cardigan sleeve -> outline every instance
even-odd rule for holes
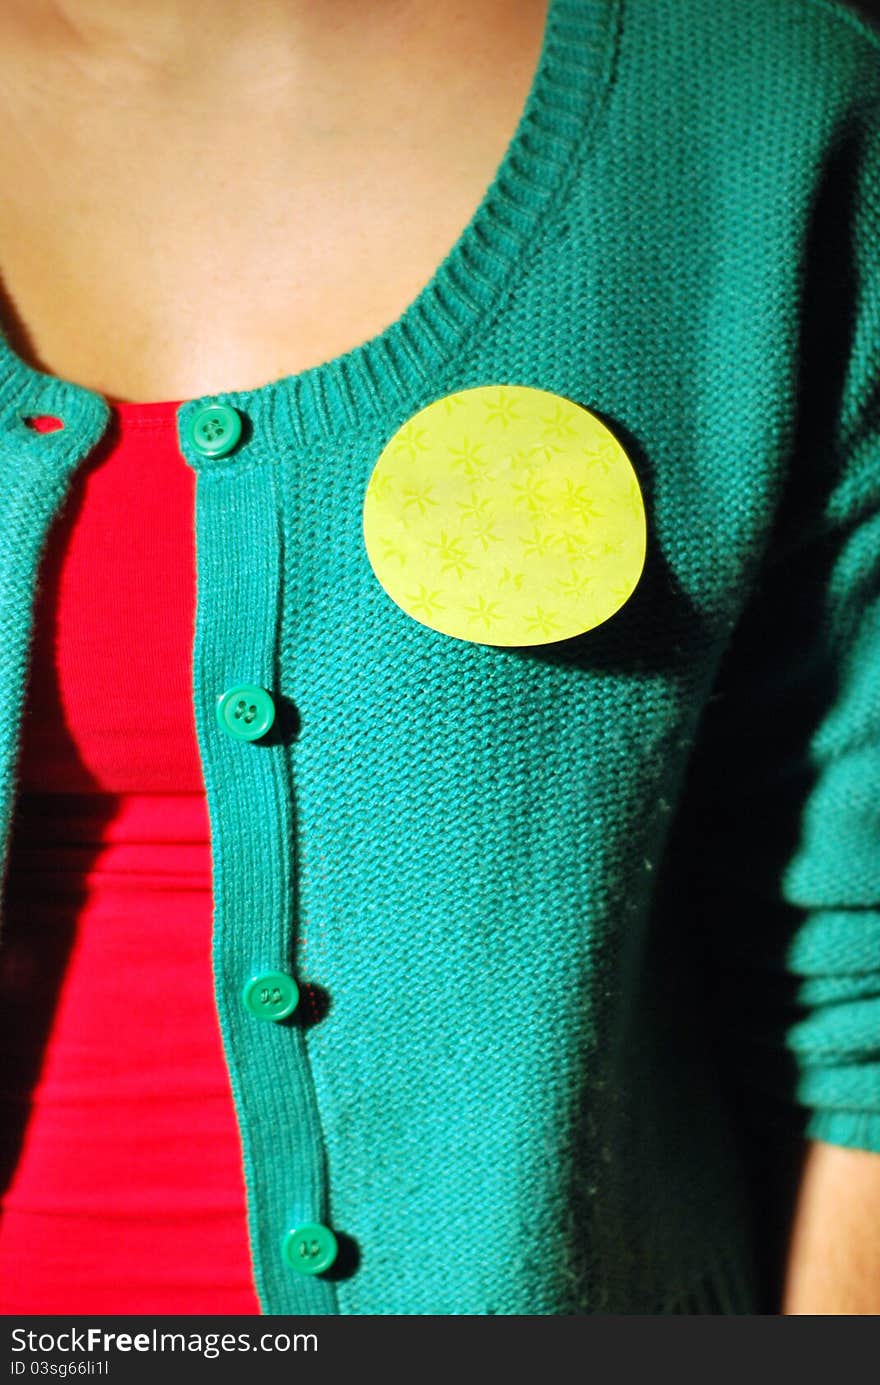
[[[826,183],[817,199],[805,277],[796,428],[779,518],[744,613],[728,643],[694,746],[668,857],[673,909],[687,941],[682,956],[700,959],[693,986],[701,992],[702,1019],[742,1091],[764,1092],[806,1137],[880,1153],[880,96],[865,103],[829,160]]]

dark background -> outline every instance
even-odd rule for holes
[[[876,27],[880,30],[880,0],[850,0],[850,7],[855,10],[874,23]]]

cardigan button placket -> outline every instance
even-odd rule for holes
[[[260,396],[250,396],[254,409],[214,399],[184,402],[178,413],[178,438],[183,457],[196,473],[195,530],[197,593],[193,649],[193,699],[215,860],[212,962],[217,1012],[241,1134],[255,1284],[264,1312],[274,1314],[334,1314],[337,1310],[335,1285],[322,1274],[336,1259],[336,1238],[327,1225],[328,1196],[326,1156],[304,1025],[286,1022],[299,1005],[294,940],[300,935],[295,874],[297,824],[294,807],[292,751],[276,725],[279,613],[284,601],[284,572],[276,461]],[[300,1238],[291,1257],[292,1233]]]

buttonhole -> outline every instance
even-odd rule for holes
[[[22,417],[26,426],[32,430],[43,433],[55,431],[65,428],[62,420],[55,416],[47,415],[28,415]]]

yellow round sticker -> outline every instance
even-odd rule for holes
[[[366,549],[375,575],[391,599],[415,620],[442,633],[471,642],[507,646],[546,644],[580,635],[610,618],[632,594],[643,569],[646,546],[645,506],[636,473],[618,440],[594,414],[564,397],[532,387],[491,385],[471,388],[437,399],[409,419],[391,438],[378,459],[365,494],[363,520]]]

